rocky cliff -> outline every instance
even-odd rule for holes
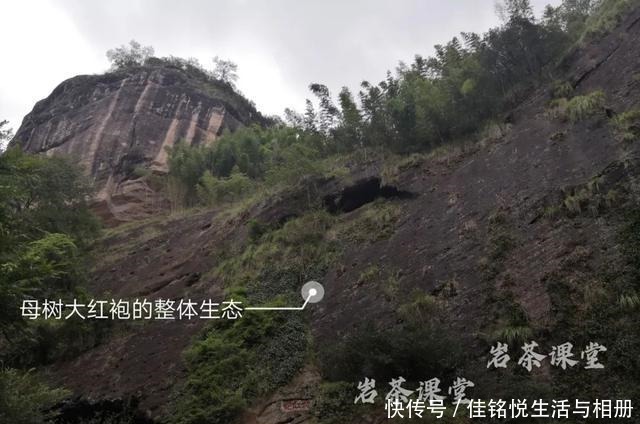
[[[38,102],[33,109],[24,119],[11,144],[19,146],[29,152],[72,155],[80,162],[95,184],[97,192],[97,211],[106,219],[126,220],[147,215],[162,205],[162,198],[147,184],[146,179],[134,172],[139,166],[157,172],[165,172],[167,168],[167,149],[180,140],[193,145],[212,143],[225,130],[232,131],[240,126],[254,123],[263,124],[267,121],[250,102],[235,92],[228,84],[210,79],[198,72],[186,71],[155,58],[143,67],[104,74],[77,76],[63,82],[45,99]]]

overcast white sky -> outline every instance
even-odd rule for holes
[[[499,23],[494,10],[495,0],[162,0],[47,0],[27,1],[13,0],[1,4],[0,40],[2,60],[0,66],[0,120],[8,119],[15,131],[36,101],[45,97],[63,80],[79,74],[100,73],[108,68],[105,51],[134,39],[145,45],[153,45],[157,56],[197,57],[208,68],[211,64],[211,58],[216,55],[233,60],[239,65],[239,88],[266,114],[281,114],[286,106],[302,110],[310,82],[325,83],[335,95],[345,84],[356,92],[362,79],[377,82],[401,60],[410,62],[416,53],[430,55],[434,44],[446,42],[461,31],[483,32]],[[557,4],[560,0],[531,0],[538,15],[547,3]]]

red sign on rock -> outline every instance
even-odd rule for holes
[[[292,399],[290,400],[282,400],[281,405],[281,412],[290,412],[309,411],[311,408],[311,399]]]

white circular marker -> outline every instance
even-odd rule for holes
[[[318,303],[323,299],[324,295],[324,289],[322,285],[316,281],[309,281],[303,285],[301,290],[301,294],[304,300],[310,303]]]

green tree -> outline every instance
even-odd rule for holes
[[[361,89],[359,94],[365,125],[363,132],[364,144],[372,146],[380,146],[392,143],[391,128],[389,117],[387,110],[387,99],[385,95],[385,87],[382,85],[373,85],[366,81],[361,83]]]
[[[24,372],[13,369],[0,368],[0,422],[16,424],[33,424],[45,422],[53,416],[51,409],[54,405],[69,395],[67,391],[59,389],[53,389],[45,384],[32,372]]]
[[[213,206],[228,202],[232,202],[239,199],[251,189],[251,179],[241,172],[237,166],[232,171],[229,177],[218,178],[213,176],[210,171],[205,171],[200,180],[197,187],[197,192],[200,203],[210,206]]]
[[[514,19],[534,20],[534,16],[533,9],[529,0],[504,0],[501,2],[496,4],[496,11],[499,17],[505,22]]]
[[[83,266],[88,245],[97,234],[99,228],[96,220],[90,212],[86,202],[92,192],[79,168],[62,158],[50,158],[43,155],[29,155],[13,147],[0,157],[0,252],[0,326],[5,346],[0,359],[10,364],[15,360],[25,363],[27,355],[18,355],[17,351],[27,351],[34,339],[30,336],[36,323],[23,320],[20,313],[20,307],[24,299],[39,299],[51,297],[65,298],[81,294],[81,287],[84,281]],[[56,339],[56,343],[65,341]]]
[[[76,291],[78,283],[82,280],[78,249],[69,236],[57,233],[50,233],[41,238],[18,247],[13,255],[6,254],[0,267],[2,274],[0,278],[0,324],[4,335],[7,340],[13,340],[13,334],[22,330],[26,324],[21,317],[20,308],[24,299],[41,299],[65,296]]]
[[[0,230],[4,235],[3,241],[13,242],[34,240],[48,233],[63,233],[69,235],[77,245],[85,247],[98,232],[99,224],[89,210],[87,203],[92,194],[92,189],[80,168],[65,158],[26,154],[16,148],[11,148],[0,157]],[[2,244],[0,251],[7,246]]]
[[[216,79],[223,81],[233,86],[238,78],[237,72],[238,66],[237,64],[229,60],[225,60],[216,56],[213,59],[214,64],[214,68],[212,72],[212,76]]]
[[[4,120],[0,121],[0,153],[2,153],[6,148],[7,143],[13,138],[13,131],[11,128],[7,128],[5,127],[9,124],[7,120]]]
[[[336,122],[340,117],[339,114],[339,110],[334,104],[331,98],[330,91],[325,85],[314,83],[309,86],[311,92],[319,99],[319,111],[317,128],[323,135],[328,136],[335,126]]]
[[[310,133],[314,133],[318,131],[317,124],[316,125],[317,119],[317,115],[315,109],[310,99],[306,99],[305,106],[305,111],[303,119],[303,126],[304,130]]]
[[[148,59],[154,55],[154,48],[151,46],[143,46],[135,40],[131,40],[128,46],[123,45],[107,51],[106,55],[111,64],[111,70],[124,69],[144,65],[147,59]]]
[[[343,87],[339,95],[339,102],[341,110],[340,116],[342,120],[334,133],[338,150],[348,151],[362,146],[362,114],[354,100],[350,91],[347,87]]]

